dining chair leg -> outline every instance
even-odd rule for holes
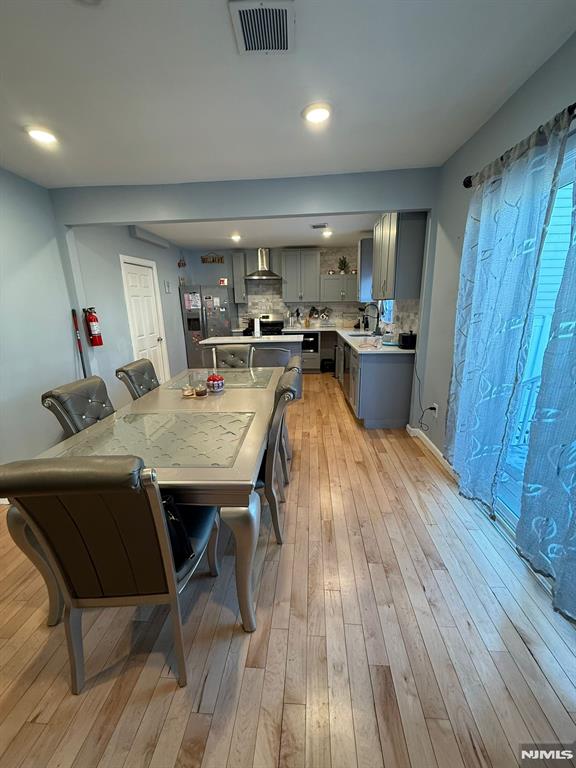
[[[221,519],[230,527],[235,541],[236,553],[235,574],[238,600],[242,622],[245,631],[252,632],[256,629],[256,623],[253,592],[253,563],[258,539],[260,523],[260,499],[257,492],[253,491],[250,495],[249,504],[245,507],[222,507],[221,512]]]
[[[49,600],[47,626],[55,626],[60,622],[64,606],[63,597],[55,576],[45,557],[41,547],[34,534],[16,507],[10,506],[7,515],[7,527],[14,542],[36,567],[42,576],[46,586]]]
[[[292,460],[292,451],[289,439],[288,430],[286,425],[286,421],[284,420],[282,428],[282,441],[285,447],[286,453],[288,460]]]
[[[82,635],[82,613],[80,609],[66,605],[64,608],[64,622],[66,639],[69,659],[71,678],[71,690],[73,694],[79,694],[82,690],[84,686],[84,661]]]
[[[207,548],[207,552],[210,574],[214,577],[219,575],[220,566],[218,556],[218,546],[219,530],[220,520],[218,515],[215,521]]]
[[[280,461],[284,485],[288,485],[290,481],[290,472],[288,463],[288,459],[285,445],[283,441],[284,440],[280,440],[279,449]]]
[[[184,646],[180,605],[177,596],[170,605],[170,612],[172,624],[174,647],[174,651],[178,674],[177,678],[179,687],[185,687],[187,683],[186,656]]]
[[[279,504],[275,489],[272,482],[271,484],[266,484],[265,490],[265,494],[269,507],[277,544],[282,544],[283,542],[279,519]]]
[[[284,477],[281,465],[281,462],[276,461],[276,465],[275,478],[277,483],[278,493],[281,502],[285,502],[286,500],[284,489]]]

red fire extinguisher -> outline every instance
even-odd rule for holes
[[[87,333],[90,345],[94,347],[103,345],[102,335],[101,334],[99,320],[94,307],[90,307],[83,310],[85,318]]]

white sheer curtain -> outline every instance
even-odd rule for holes
[[[455,330],[455,349],[446,428],[447,441],[445,454],[459,476],[461,492],[493,511],[519,404],[520,386],[530,344],[538,267],[572,116],[568,108],[474,177],[475,190],[470,205],[463,248]],[[547,378],[543,377],[540,397],[553,404],[561,400],[566,417],[561,447],[554,450],[562,455],[561,466],[565,468],[563,489],[543,477],[553,470],[549,452],[558,441],[550,442],[552,430],[544,428],[544,422],[531,430],[526,476],[536,479],[531,489],[524,486],[520,551],[540,570],[550,573],[549,563],[543,563],[542,545],[551,530],[548,506],[559,504],[563,510],[554,528],[564,531],[573,514],[576,453],[574,441],[575,415],[564,408],[568,395],[557,383],[557,376],[567,376],[572,397],[576,401],[576,367],[575,348],[557,344],[546,352]],[[567,307],[558,322],[566,323],[571,311],[575,326],[576,286],[567,271],[561,292]],[[538,482],[548,487],[547,493],[535,492]],[[572,471],[572,484],[566,481],[566,472]]]
[[[552,578],[554,585],[554,607],[576,620],[576,182],[573,187],[571,239],[565,267],[555,307],[550,335],[544,356],[540,388],[531,425],[528,454],[525,471],[520,518],[516,533],[517,548],[537,571]],[[574,179],[576,179],[576,155],[571,158]]]

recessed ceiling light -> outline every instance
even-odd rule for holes
[[[38,128],[27,128],[26,130],[28,134],[32,139],[38,143],[45,145],[51,145],[56,143],[57,139],[55,135],[46,130]]]
[[[329,118],[331,114],[331,108],[329,104],[321,102],[323,103],[314,103],[309,105],[303,110],[302,115],[307,122],[317,125],[326,122]]]
[[[332,230],[328,229],[326,229],[322,231],[322,236],[325,238],[330,238],[332,235],[333,234]]]
[[[241,241],[241,235],[239,234],[233,234],[230,239],[234,241],[234,242],[238,242]]]

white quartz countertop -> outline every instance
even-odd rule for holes
[[[285,340],[285,336],[279,335],[267,335],[269,336],[252,337],[238,336],[210,337],[199,342],[202,345],[235,344],[248,344],[270,343],[275,342],[280,344]],[[289,339],[296,343],[304,341],[301,330]]]
[[[379,341],[379,337],[365,336],[355,336],[354,333],[358,333],[353,329],[347,329],[334,326],[316,326],[304,329],[294,328],[284,328],[283,334],[297,334],[315,332],[335,332],[356,351],[360,354],[382,355],[415,354],[415,350],[411,349],[402,349],[397,346],[373,346],[375,340]]]

